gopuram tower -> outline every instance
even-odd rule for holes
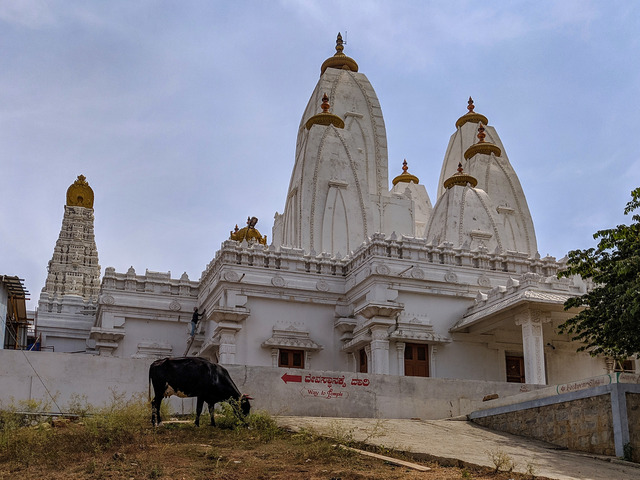
[[[61,230],[51,259],[48,264],[46,282],[39,299],[37,315],[37,328],[40,335],[43,347],[51,347],[55,342],[55,351],[64,351],[68,352],[85,351],[87,338],[95,320],[95,314],[100,286],[100,267],[94,233],[94,193],[83,175],[79,175],[75,182],[68,188]]]

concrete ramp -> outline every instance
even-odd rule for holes
[[[503,452],[516,462],[516,472],[526,473],[531,466],[536,476],[562,480],[637,480],[640,476],[640,465],[620,461],[612,457],[602,457],[563,450],[556,450],[553,445],[509,434],[496,432],[477,426],[470,422],[448,420],[368,419],[355,419],[320,417],[278,417],[278,422],[281,426],[294,429],[301,428],[312,429],[319,433],[334,436],[338,433],[369,444],[427,455],[444,464],[458,465],[467,464],[496,468],[489,455],[493,452]]]

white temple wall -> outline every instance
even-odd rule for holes
[[[179,323],[177,320],[170,321],[154,320],[141,318],[127,317],[125,321],[126,336],[119,342],[119,346],[115,354],[124,358],[136,355],[145,355],[145,349],[149,349],[153,345],[157,345],[156,351],[159,349],[167,355],[176,356],[183,356],[190,329],[190,317],[182,315]]]
[[[62,353],[68,353],[79,352],[83,353],[86,352],[88,335],[82,338],[73,338],[67,333],[56,334],[54,333],[50,333],[41,336],[42,345],[51,347],[51,351]]]
[[[311,368],[318,369],[334,369],[343,365],[335,365],[336,353],[334,346],[333,322],[335,315],[335,305],[329,304],[318,304],[305,301],[295,301],[285,298],[280,300],[250,297],[247,304],[251,314],[244,323],[243,327],[236,336],[237,340],[237,363],[252,365],[272,366],[271,349],[262,347],[262,343],[274,335],[274,328],[281,330],[291,329],[295,331],[308,333],[310,339],[322,346],[321,350],[311,353]],[[295,344],[290,347],[296,349]]]

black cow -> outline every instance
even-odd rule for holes
[[[208,405],[211,418],[211,425],[215,427],[214,414],[214,407],[216,403],[233,399],[239,401],[242,414],[246,416],[250,411],[249,396],[242,395],[225,368],[200,357],[183,357],[181,358],[166,358],[158,360],[152,363],[149,370],[149,378],[154,390],[155,397],[152,401],[152,424],[155,426],[162,421],[160,417],[160,406],[163,398],[175,395],[182,397],[197,397],[197,404],[195,425],[199,427],[199,418],[205,401]]]

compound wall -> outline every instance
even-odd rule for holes
[[[308,416],[441,419],[467,414],[481,407],[484,396],[497,394],[500,398],[540,387],[513,383],[409,377],[288,369],[269,367],[252,367],[233,365],[227,367],[233,379],[241,391],[254,397],[253,406],[274,414]],[[115,400],[122,401],[138,396],[146,399],[149,394],[148,369],[153,359],[128,359],[78,354],[0,350],[0,406],[5,407],[29,400],[39,400],[51,411],[67,412],[71,403],[80,399],[95,407],[109,405]],[[195,400],[172,397],[172,408],[175,413],[190,413],[194,408]]]

